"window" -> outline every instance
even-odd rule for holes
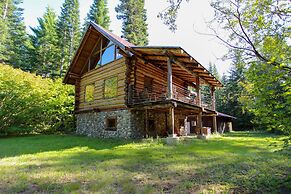
[[[110,45],[112,46],[107,47],[105,51],[103,53],[101,60],[101,65],[104,65],[111,62],[115,60],[115,45]]]
[[[117,76],[110,78],[105,80],[104,83],[104,98],[112,98],[117,96],[117,94],[118,80]]]
[[[106,118],[106,130],[110,130],[113,131],[117,130],[117,118],[116,117],[112,117],[110,118]]]
[[[99,67],[107,64],[117,59],[122,58],[122,55],[118,53],[118,47],[111,42],[111,40],[106,46],[106,41],[102,40],[100,41],[102,41],[100,46],[100,50],[95,54],[98,55],[99,55],[99,61],[97,63],[97,68],[99,65]]]
[[[87,85],[85,88],[85,102],[89,102],[94,101],[94,84],[89,84],[91,85]]]
[[[153,86],[153,78],[146,76],[144,78],[144,90],[148,92],[152,92]]]

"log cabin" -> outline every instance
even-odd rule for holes
[[[170,136],[176,136],[208,133],[203,131],[203,117],[210,119],[212,124],[211,128],[212,132],[217,132],[217,121],[218,113],[215,106],[215,89],[222,86],[221,82],[215,78],[212,74],[182,48],[174,46],[136,46],[117,36],[93,22],[91,22],[70,65],[64,78],[64,83],[75,85],[75,108],[77,133],[97,137],[141,138],[145,137]],[[202,102],[201,95],[201,85],[207,85],[211,87],[211,102]]]

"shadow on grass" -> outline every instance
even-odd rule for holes
[[[58,151],[68,149],[75,147],[83,147],[83,146],[98,150],[105,149],[111,149],[117,146],[126,144],[132,142],[132,140],[114,139],[101,139],[84,137],[80,136],[64,135],[31,135],[33,136],[28,136],[5,138],[0,138],[0,158],[11,157],[28,154],[32,154],[50,151]]]
[[[4,191],[45,192],[68,192],[75,191],[94,192],[98,191],[110,193],[131,193],[142,192],[148,188],[153,188],[156,193],[183,193],[200,192],[204,187],[209,189],[210,185],[231,185],[227,190],[233,193],[241,193],[286,192],[288,183],[287,177],[289,168],[286,159],[282,159],[280,154],[270,152],[267,147],[256,147],[252,139],[242,141],[238,138],[234,140],[220,138],[204,141],[195,139],[190,142],[175,146],[168,146],[155,142],[130,144],[134,141],[127,140],[105,139],[107,140],[70,136],[35,136],[22,138],[14,138],[4,143],[0,139],[0,157],[28,154],[63,150],[65,153],[44,154],[37,163],[25,163],[11,169],[9,174],[16,174],[24,169],[34,176],[28,178],[6,187]],[[1,146],[15,143],[17,147],[7,148],[6,155],[1,152],[6,149]],[[257,134],[245,136],[242,133],[240,137],[257,137]],[[31,185],[28,183],[36,183]]]

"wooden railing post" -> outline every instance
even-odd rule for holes
[[[167,76],[167,97],[168,99],[172,99],[173,97],[173,91],[172,76],[172,60],[169,56],[168,58],[167,65],[167,71],[168,69]]]
[[[198,75],[196,78],[196,83],[197,99],[197,105],[201,107],[202,103],[201,102],[201,96],[200,83],[200,79]],[[199,134],[200,136],[202,133],[202,126],[203,128],[202,121],[202,109],[201,112],[198,113],[197,118],[197,126]]]

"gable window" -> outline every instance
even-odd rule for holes
[[[86,85],[85,90],[85,102],[90,102],[94,101],[94,84],[88,84],[90,85]]]
[[[146,76],[144,78],[144,91],[148,92],[152,92],[153,86],[153,78]]]
[[[118,77],[116,76],[109,78],[104,80],[104,98],[112,98],[117,96],[118,81]]]
[[[107,64],[111,62],[120,58],[122,58],[122,55],[118,53],[118,48],[114,43],[110,41],[109,44],[107,40],[101,40],[100,46],[100,50],[95,54],[99,55],[99,60],[97,64],[97,68],[99,65],[99,67]]]
[[[117,130],[117,118],[115,117],[109,117],[111,118],[106,118],[106,130],[110,130],[113,131]]]

